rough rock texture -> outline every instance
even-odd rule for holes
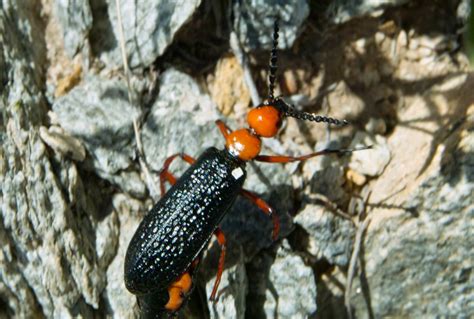
[[[250,49],[269,45],[273,13],[280,12],[282,45],[296,44],[289,50],[279,52],[278,92],[297,103],[299,109],[350,120],[351,126],[329,129],[318,124],[286,119],[277,138],[264,141],[263,154],[305,154],[327,148],[373,146],[371,150],[338,156],[317,157],[302,163],[277,164],[249,163],[246,188],[256,192],[274,208],[282,223],[278,241],[271,241],[272,221],[250,202],[240,197],[220,225],[227,238],[226,261],[217,305],[207,301],[215,279],[220,249],[212,238],[194,279],[195,289],[182,314],[184,318],[346,318],[349,310],[353,317],[474,317],[473,257],[474,119],[474,77],[459,46],[460,11],[468,12],[467,1],[411,1],[401,6],[402,1],[298,2],[281,6],[281,1],[243,1],[227,6],[218,1],[188,2],[121,1],[128,57],[137,74],[131,74],[132,104],[129,100],[124,74],[111,70],[121,68],[115,1],[91,1],[79,5],[66,1],[2,1],[0,13],[0,317],[97,317],[138,318],[140,309],[123,284],[123,261],[129,240],[152,203],[148,178],[155,179],[165,157],[183,151],[196,158],[205,147],[225,145],[214,120],[221,118],[233,129],[244,127],[248,101],[240,68],[223,45],[233,25],[250,54],[248,61],[261,96],[266,94],[265,72],[269,57]],[[359,257],[351,264],[355,235],[365,219],[370,221],[362,238]],[[137,117],[145,157],[139,158],[132,122]],[[177,161],[170,169],[178,177],[188,164]],[[205,50],[187,50],[189,42],[202,44]],[[330,11],[341,13],[331,20]],[[352,278],[351,294],[346,288]],[[428,13],[432,19],[418,19]],[[168,46],[172,54],[162,54]]]
[[[287,243],[283,242],[270,269],[269,278],[270,284],[267,288],[266,293],[266,299],[264,307],[267,318],[306,318],[312,315],[316,312],[316,284],[313,272],[311,268],[305,264],[301,257],[293,253],[283,250],[289,248]],[[281,276],[280,273],[287,273],[289,276]]]
[[[133,164],[135,155],[134,142],[133,120],[138,117],[140,110],[129,103],[127,97],[127,89],[125,83],[114,80],[109,80],[94,76],[84,80],[84,84],[76,87],[68,94],[56,100],[52,107],[58,121],[66,132],[79,139],[83,142],[90,156],[91,170],[95,171],[98,175],[114,184],[118,185],[125,191],[143,197],[145,193],[145,186],[136,172],[127,171]]]
[[[222,145],[224,141],[214,123],[219,117],[214,103],[207,94],[203,94],[194,80],[188,75],[173,69],[168,69],[159,78],[160,92],[143,126],[142,137],[145,156],[151,167],[158,171],[162,166],[165,159],[174,153],[185,152],[194,157],[204,149],[211,146]],[[196,123],[191,127],[189,123]]]
[[[453,122],[447,126],[427,122],[417,127],[438,131],[435,135],[411,132],[410,128],[400,127],[389,140],[389,146],[396,154],[397,162],[391,162],[382,176],[374,182],[372,187],[381,191],[370,199],[376,207],[370,214],[374,217],[368,231],[367,242],[364,247],[364,270],[370,292],[369,299],[371,307],[367,309],[367,301],[363,296],[364,288],[356,297],[356,313],[364,317],[371,312],[379,316],[399,315],[417,317],[427,315],[453,316],[464,315],[468,317],[474,313],[474,286],[472,248],[474,244],[473,230],[474,206],[474,143],[472,131],[474,126],[474,93],[467,88],[474,86],[472,74],[455,78],[434,88],[432,93],[427,93],[438,108],[440,118],[452,118]],[[402,120],[408,122],[413,119],[428,114],[430,109],[423,100],[414,100],[401,115]],[[448,98],[449,108],[441,101]]]
[[[331,20],[336,23],[343,23],[355,18],[373,13],[380,15],[383,11],[383,9],[404,4],[411,0],[348,0],[336,0],[331,3],[326,13]]]
[[[167,0],[157,1],[145,1],[121,0],[121,13],[126,47],[128,54],[128,60],[131,68],[142,68],[151,64],[157,57],[161,55],[172,42],[176,32],[188,21],[200,3],[200,0],[174,1]],[[105,64],[111,67],[122,67],[122,62],[119,41],[120,41],[116,0],[108,0],[103,2],[95,1],[91,3],[94,12],[94,33],[90,39],[92,48],[100,57]]]
[[[55,14],[59,20],[63,31],[64,47],[68,55],[72,57],[81,50],[84,45],[87,44],[87,40],[88,34],[92,27],[92,21],[93,23],[91,8],[88,1],[77,1],[79,2],[64,0],[55,1]]]
[[[234,4],[234,12],[236,16],[234,23],[234,27],[237,32],[241,44],[250,49],[260,48],[264,48],[268,50],[272,48],[272,43],[273,25],[276,17],[278,17],[281,31],[278,44],[280,49],[287,49],[292,47],[301,26],[309,14],[309,6],[306,0],[300,0],[289,3],[270,0],[266,0],[252,1],[246,0],[244,1],[236,1]]]
[[[308,243],[307,252],[317,259],[325,259],[332,264],[344,267],[348,266],[352,245],[352,239],[354,235],[354,227],[352,222],[334,214],[329,210],[319,205],[308,204],[304,208],[295,218],[294,222],[304,229],[308,234]]]
[[[39,39],[44,26],[35,13],[39,11],[39,4],[34,1],[21,3],[14,1],[5,5],[0,11],[0,40],[2,44],[1,65],[3,83],[1,105],[2,113],[1,136],[2,144],[0,159],[1,185],[0,260],[1,264],[0,281],[0,292],[3,315],[23,317],[48,316],[67,317],[79,314],[89,316],[98,310],[102,292],[106,284],[105,273],[117,243],[111,235],[117,227],[117,215],[113,212],[107,213],[98,209],[105,203],[101,200],[91,201],[92,196],[101,192],[94,183],[85,185],[74,162],[51,151],[41,140],[38,131],[46,116],[47,108],[42,92],[44,85],[45,45]]]
[[[124,258],[128,244],[130,241],[138,224],[148,209],[150,202],[142,202],[126,194],[118,193],[113,196],[111,200],[113,209],[117,212],[120,228],[118,234],[114,234],[118,243],[118,249],[113,251],[114,257],[109,266],[106,273],[107,285],[104,291],[104,299],[107,300],[108,306],[103,311],[106,315],[127,318],[139,317],[139,311],[136,305],[136,300],[128,293],[122,280],[124,265]]]

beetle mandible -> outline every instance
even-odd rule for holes
[[[279,224],[277,216],[269,205],[253,193],[242,188],[246,177],[245,163],[252,160],[273,163],[285,163],[304,160],[317,156],[332,153],[346,153],[354,150],[328,149],[299,157],[260,155],[262,137],[269,138],[276,136],[284,117],[293,117],[301,120],[340,125],[347,125],[346,121],[299,111],[279,97],[274,97],[274,91],[277,66],[278,20],[274,22],[273,43],[269,66],[269,92],[267,100],[250,111],[247,117],[248,127],[233,131],[223,122],[219,120],[215,122],[225,139],[225,148],[221,150],[211,147],[196,159],[183,153],[173,155],[166,160],[160,173],[160,186],[163,196],[144,217],[132,239],[127,250],[125,261],[125,284],[127,289],[136,295],[143,315],[174,314],[182,307],[183,302],[192,289],[192,278],[202,254],[212,235],[216,235],[221,251],[216,278],[210,298],[215,300],[224,265],[226,246],[225,236],[219,228],[219,224],[239,194],[255,204],[273,220],[273,239],[278,238]],[[179,157],[191,165],[178,180],[168,169],[172,161]],[[169,182],[172,186],[165,194],[165,182]]]

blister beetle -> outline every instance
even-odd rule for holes
[[[317,156],[332,153],[346,153],[352,150],[325,150],[298,157],[260,155],[261,145],[261,138],[270,138],[276,136],[284,117],[292,117],[306,121],[321,122],[338,125],[346,125],[348,121],[342,121],[332,118],[298,111],[282,99],[274,96],[275,77],[277,66],[278,22],[274,24],[273,43],[270,60],[268,99],[262,104],[252,109],[247,116],[248,128],[231,131],[222,120],[215,122],[225,139],[225,147],[222,151],[212,147],[208,149],[196,160],[185,154],[175,154],[166,160],[160,174],[160,186],[163,196],[148,213],[140,224],[129,245],[125,260],[125,284],[128,290],[137,296],[139,305],[144,316],[160,316],[177,313],[193,286],[193,274],[212,235],[216,235],[221,251],[216,278],[210,298],[215,300],[224,265],[226,246],[225,237],[218,225],[238,196],[242,195],[257,205],[262,211],[273,219],[273,239],[278,238],[279,224],[277,216],[269,205],[253,193],[242,188],[246,177],[245,163],[251,160],[274,163],[285,163],[304,160]],[[172,161],[179,157],[191,165],[178,180],[168,169]],[[165,182],[171,183],[172,187],[165,193]]]

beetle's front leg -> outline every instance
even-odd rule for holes
[[[162,197],[165,193],[165,182],[167,181],[172,185],[176,184],[177,179],[173,174],[169,172],[169,167],[173,161],[174,160],[178,157],[180,157],[185,161],[190,164],[194,164],[196,160],[192,157],[184,153],[176,153],[166,159],[160,172],[160,187],[161,195]]]

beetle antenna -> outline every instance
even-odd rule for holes
[[[276,98],[274,104],[278,106],[285,116],[291,117],[302,120],[307,121],[311,121],[319,123],[326,123],[335,125],[340,126],[344,126],[350,123],[346,120],[341,120],[325,116],[316,115],[307,112],[299,111],[293,105],[286,102],[280,98]]]
[[[278,69],[277,62],[277,52],[279,32],[279,21],[277,16],[274,21],[273,44],[270,57],[269,66],[269,87],[268,98],[269,102],[275,101],[274,100],[274,92],[276,75],[277,67]]]

